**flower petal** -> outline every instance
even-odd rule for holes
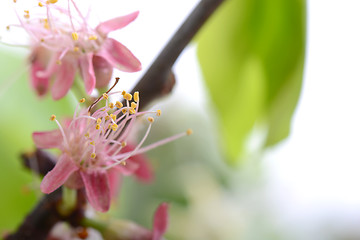
[[[107,86],[111,79],[113,71],[113,66],[106,60],[103,57],[95,55],[93,57],[93,68],[95,73],[96,79],[96,88],[101,88]]]
[[[42,192],[47,193],[47,194],[52,192],[64,184],[71,174],[75,172],[78,168],[71,158],[67,155],[66,154],[62,154],[59,159],[55,166],[51,171],[46,174],[41,183],[40,188]]]
[[[116,168],[112,168],[108,170],[109,185],[110,187],[111,197],[112,199],[117,197],[118,196],[122,181],[122,175]]]
[[[126,162],[129,163],[135,164],[138,166],[137,167],[133,172],[137,178],[139,180],[143,182],[151,182],[153,179],[153,172],[150,164],[148,159],[145,154],[138,154],[133,156]],[[122,151],[124,153],[133,151],[135,148],[135,146],[129,144],[123,148]],[[127,164],[125,167],[129,166]]]
[[[100,24],[96,27],[96,31],[100,33],[100,34],[107,35],[109,32],[120,29],[126,26],[137,18],[139,11],[137,11],[130,14],[111,19]]]
[[[42,96],[47,93],[48,89],[49,81],[49,77],[39,77],[37,73],[40,72],[45,71],[45,68],[42,67],[41,63],[35,60],[31,64],[31,69],[30,73],[31,83],[32,86],[39,96]]]
[[[59,66],[58,70],[56,74],[56,78],[51,90],[53,99],[58,100],[65,96],[70,89],[73,83],[76,71],[76,61],[71,60],[67,59],[64,59]]]
[[[84,81],[87,94],[91,94],[95,87],[96,82],[94,70],[93,63],[92,64],[93,54],[91,53],[89,53],[84,55],[79,59],[79,63],[82,77]]]
[[[160,204],[155,213],[154,218],[153,229],[153,233],[152,240],[161,240],[168,226],[168,209],[169,205],[167,203],[164,203]]]
[[[32,137],[37,148],[46,148],[44,149],[51,148],[59,148],[61,145],[63,141],[63,137],[59,129],[56,130],[39,132],[34,132],[32,135]]]
[[[141,69],[141,64],[139,60],[132,54],[130,50],[116,40],[109,38],[107,38],[103,44],[103,48],[96,54],[104,58],[112,65],[122,71],[127,72],[133,72],[140,71]]]
[[[110,206],[110,199],[111,201],[110,194],[109,181],[108,177],[107,172],[102,170],[103,171],[96,171],[89,173],[82,171],[80,173],[84,183],[88,200],[91,205],[95,208],[95,210],[103,212],[108,211]]]

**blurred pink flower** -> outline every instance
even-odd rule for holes
[[[116,174],[127,175],[134,174],[140,179],[146,181],[151,180],[152,175],[144,156],[139,155],[149,150],[174,140],[191,133],[188,129],[188,131],[162,140],[142,148],[142,146],[150,131],[154,118],[148,116],[149,125],[145,134],[139,143],[135,146],[130,146],[126,147],[129,134],[134,125],[136,118],[147,113],[152,113],[160,116],[160,110],[153,112],[149,111],[143,112],[138,112],[139,100],[139,92],[135,92],[133,97],[131,94],[123,92],[123,97],[126,101],[126,106],[124,106],[118,101],[115,103],[109,103],[108,97],[112,94],[104,94],[88,108],[79,111],[75,110],[73,119],[67,121],[62,125],[57,121],[54,115],[50,118],[58,124],[59,129],[51,131],[33,133],[33,140],[38,148],[58,148],[62,152],[54,168],[44,178],[40,187],[44,193],[51,193],[59,187],[64,184],[72,188],[78,188],[85,187],[88,200],[91,205],[98,211],[107,211],[110,206],[111,194],[115,192],[117,181]],[[90,114],[91,107],[106,98],[106,105],[98,109],[94,113]]]
[[[125,16],[121,16],[101,23],[94,29],[89,26],[88,19],[82,15],[75,3],[74,0],[68,0],[68,8],[59,6],[55,1],[39,1],[39,7],[46,9],[46,15],[39,17],[35,13],[33,18],[29,11],[25,11],[25,20],[19,16],[21,26],[29,34],[32,39],[30,60],[31,66],[30,76],[31,78],[31,84],[39,96],[46,94],[50,85],[50,79],[55,78],[51,88],[51,93],[54,100],[58,100],[65,96],[71,87],[78,69],[84,81],[87,94],[91,94],[95,87],[99,88],[107,86],[110,80],[114,67],[125,72],[135,72],[141,70],[141,62],[133,55],[129,49],[116,40],[108,37],[108,33],[122,28],[126,26],[137,18],[139,12],[135,12]]]

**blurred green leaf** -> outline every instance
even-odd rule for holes
[[[27,68],[25,61],[26,57],[25,53],[10,52],[0,48],[0,64],[2,67],[0,71],[0,88],[6,91],[1,91],[0,98],[1,123],[0,134],[0,151],[1,155],[0,164],[1,173],[0,178],[0,190],[1,194],[0,203],[1,208],[0,227],[0,231],[11,230],[17,227],[22,221],[25,216],[33,207],[36,203],[36,194],[39,190],[38,182],[35,181],[30,172],[23,167],[20,162],[20,154],[26,151],[31,151],[35,148],[31,138],[32,132],[58,128],[53,122],[49,121],[49,115],[56,114],[59,118],[72,114],[73,110],[71,96],[65,98],[60,101],[54,102],[49,96],[44,99],[39,99],[32,90],[29,83]],[[19,76],[23,71],[23,75]]]
[[[289,135],[291,118],[297,103],[301,88],[305,46],[305,0],[228,0],[223,4],[200,34],[198,52],[200,63],[209,92],[219,116],[220,129],[223,133],[228,159],[235,164],[245,152],[244,145],[246,139],[256,122],[265,123],[268,132],[265,144],[267,146],[275,144]]]

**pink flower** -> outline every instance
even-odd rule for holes
[[[53,99],[58,100],[65,96],[71,87],[78,69],[84,81],[87,94],[91,94],[95,87],[99,88],[107,86],[111,78],[113,67],[125,72],[135,72],[141,70],[141,62],[124,45],[112,38],[107,37],[110,32],[123,28],[136,19],[139,12],[135,12],[125,16],[121,16],[101,23],[94,29],[89,26],[88,19],[84,17],[73,0],[68,0],[68,6],[64,8],[55,3],[58,1],[39,1],[39,7],[46,10],[46,15],[38,17],[33,17],[29,11],[25,11],[25,21],[19,16],[21,27],[26,30],[32,39],[32,51],[30,59],[31,65],[30,77],[32,86],[40,97],[47,93],[50,86]]]
[[[168,227],[168,209],[169,205],[166,203],[161,203],[155,212],[153,222],[153,227],[152,231],[145,228],[134,223],[122,220],[117,220],[115,219],[110,221],[106,224],[107,228],[102,232],[104,239],[112,239],[135,240],[159,240],[163,239],[163,235],[164,235]]]
[[[118,101],[115,103],[109,103],[108,96],[119,92],[112,93],[108,95],[104,94],[87,109],[75,111],[73,119],[65,122],[62,126],[57,120],[54,115],[50,118],[58,124],[59,129],[45,132],[37,132],[33,133],[33,140],[38,148],[57,148],[61,150],[61,154],[55,166],[44,178],[40,187],[44,193],[51,193],[59,187],[64,184],[72,188],[78,188],[85,187],[88,200],[91,205],[98,211],[107,211],[110,206],[111,193],[113,193],[116,185],[116,174],[126,175],[135,174],[139,179],[146,180],[151,179],[151,173],[147,164],[139,154],[174,140],[191,133],[191,130],[162,140],[142,148],[142,146],[150,131],[154,118],[148,117],[149,126],[145,134],[139,143],[133,147],[126,147],[128,137],[137,117],[146,114],[155,114],[160,116],[160,110],[153,112],[149,111],[145,112],[138,112],[139,100],[139,93],[137,92],[133,95],[123,92],[123,97],[126,103],[125,107]],[[107,104],[90,115],[91,108],[105,98]],[[83,98],[80,102],[84,102]]]

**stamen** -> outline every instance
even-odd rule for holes
[[[56,115],[51,115],[50,120],[53,121],[56,119]]]
[[[96,124],[100,124],[102,121],[99,117],[96,122],[98,123]]]
[[[148,117],[148,121],[151,123],[155,122],[154,121],[154,118],[152,117]]]
[[[116,102],[116,107],[120,109],[121,107],[122,109],[123,105],[121,102],[117,101]]]
[[[88,39],[91,40],[97,40],[97,36],[95,35],[90,36]]]
[[[39,7],[43,7],[44,6],[43,3],[39,2],[38,5]]]
[[[135,114],[136,113],[135,109],[131,108],[129,110],[130,115],[131,114]]]
[[[114,103],[109,103],[109,108],[113,109],[114,107]]]
[[[104,99],[108,100],[108,95],[109,94],[105,93],[102,95]]]
[[[188,136],[192,134],[193,134],[193,130],[192,129],[188,129],[186,132],[186,133]]]
[[[97,154],[93,153],[91,154],[91,158],[95,159],[96,155]]]
[[[80,103],[84,103],[85,102],[85,98],[83,98],[79,100]]]
[[[138,105],[134,102],[131,103],[131,108],[135,109],[137,106]]]
[[[100,124],[97,124],[95,128],[97,130],[101,129],[100,128]]]
[[[132,99],[132,95],[129,93],[125,93],[123,97],[125,97],[123,98],[129,101],[133,100]]]
[[[135,102],[139,102],[139,93],[137,90],[134,94],[134,100]]]
[[[161,110],[160,109],[156,111],[156,115],[159,116],[161,115]]]
[[[78,33],[74,32],[73,31],[72,36],[73,40],[76,41],[79,39]]]

